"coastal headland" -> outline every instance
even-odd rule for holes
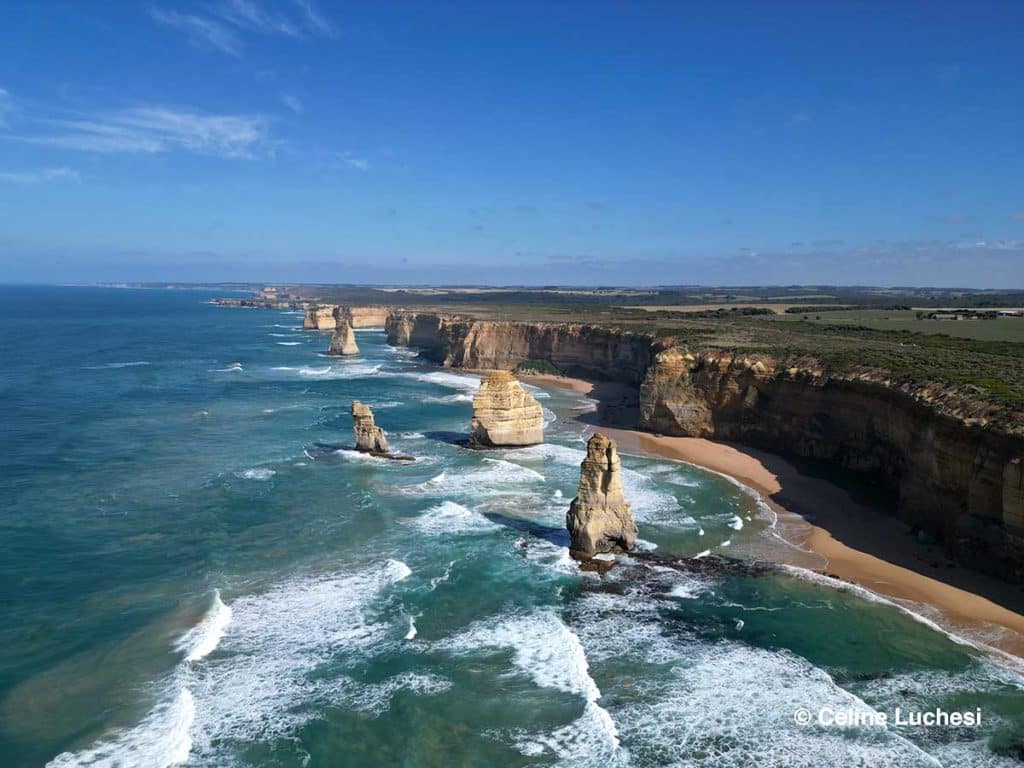
[[[785,347],[751,344],[749,317],[714,329],[732,336],[728,345],[707,333],[707,317],[697,318],[701,333],[693,333],[684,317],[681,329],[617,322],[618,310],[604,322],[504,319],[493,305],[482,314],[376,304],[369,307],[336,304],[329,314],[363,327],[385,327],[390,345],[414,347],[422,358],[448,368],[513,371],[553,385],[572,387],[596,400],[595,412],[579,416],[614,437],[624,453],[649,453],[691,463],[731,477],[761,496],[779,518],[779,531],[793,546],[793,561],[856,584],[905,605],[924,606],[924,611],[950,632],[981,625],[993,627],[991,645],[1024,656],[1024,510],[1024,416],[1015,401],[1014,379],[1001,399],[974,382],[926,376],[886,366],[883,348],[859,329],[851,334],[863,344],[861,359],[843,365],[833,344],[812,355],[805,342]],[[956,341],[934,350],[926,337],[908,344],[911,363],[948,354]],[[1017,365],[1021,345],[1003,341],[998,365]],[[963,346],[966,365],[977,364],[978,351]],[[984,355],[994,350],[975,342]]]

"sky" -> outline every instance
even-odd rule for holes
[[[1024,288],[1024,3],[1016,2],[578,2],[329,2],[325,0],[223,0],[130,2],[7,0],[0,32],[0,282],[240,281],[542,285],[827,284]]]

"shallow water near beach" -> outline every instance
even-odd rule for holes
[[[303,332],[297,312],[218,309],[202,292],[56,288],[2,288],[0,326],[9,351],[2,370],[4,447],[0,485],[0,765],[7,766],[580,766],[1010,766],[1024,757],[1024,679],[1013,669],[886,602],[805,571],[766,564],[777,542],[768,510],[730,481],[682,464],[624,455],[624,485],[640,529],[642,550],[603,575],[582,572],[568,556],[563,515],[576,490],[589,402],[569,391],[535,389],[548,419],[545,445],[518,450],[469,451],[455,443],[467,431],[476,376],[438,369],[388,345],[382,330],[358,330],[359,357],[325,358],[328,334]],[[872,712],[947,710],[982,713],[981,727],[799,726],[793,716],[800,707]],[[351,452],[350,400],[369,403],[396,451],[417,457],[414,463],[384,461]]]

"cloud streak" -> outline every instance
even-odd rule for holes
[[[108,154],[117,153],[137,153],[152,154],[183,150],[205,155],[229,158],[246,158],[270,154],[272,149],[266,118],[259,115],[220,115],[160,106],[140,106],[78,119],[47,119],[38,121],[46,128],[36,135],[15,137],[22,141],[74,150]]]
[[[178,29],[184,32],[190,43],[199,47],[207,46],[236,57],[241,55],[242,45],[238,35],[225,25],[212,18],[151,7],[150,14],[153,19],[164,25]]]
[[[26,171],[0,171],[0,182],[31,185],[58,180],[70,180],[79,181],[79,174],[72,169],[65,167],[58,167]]]
[[[261,3],[256,0],[222,0],[189,13],[157,7],[150,8],[150,15],[157,23],[183,31],[190,43],[202,47],[207,47],[239,58],[243,51],[243,34],[284,37],[295,39],[331,36],[335,32],[332,24],[320,13],[311,0],[297,0],[284,4]]]

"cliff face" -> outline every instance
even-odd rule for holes
[[[965,564],[1016,581],[1024,580],[1024,499],[1020,458],[1024,455],[1024,440],[1021,436],[985,427],[992,408],[967,401],[940,387],[914,386],[889,380],[882,372],[866,369],[849,375],[831,375],[814,360],[791,360],[781,364],[767,357],[731,355],[717,351],[694,352],[673,347],[657,352],[640,388],[640,427],[654,432],[734,441],[780,453],[821,461],[866,475],[897,500],[897,516],[941,539],[952,554]]]
[[[639,427],[652,432],[729,440],[792,456],[820,461],[862,475],[859,484],[874,483],[894,499],[897,516],[937,537],[962,564],[1024,583],[1024,426],[1003,428],[996,423],[996,407],[973,402],[950,388],[891,380],[883,371],[865,369],[842,375],[830,374],[816,359],[775,360],[766,356],[730,354],[719,350],[696,351],[665,345],[648,336],[583,325],[473,321],[447,315],[395,312],[388,318],[387,329],[391,344],[418,347],[426,358],[450,367],[511,369],[525,360],[547,360],[565,373],[597,381],[613,380],[638,385],[640,406]]]
[[[332,330],[336,327],[335,310],[336,308],[332,305],[319,305],[307,309],[303,322],[303,330]]]
[[[391,312],[390,308],[383,306],[360,306],[342,305],[337,307],[335,316],[346,319],[353,328],[384,328]]]
[[[507,371],[494,371],[483,378],[481,385],[474,397],[470,439],[475,444],[488,447],[533,445],[543,442],[543,415],[542,408],[535,398],[523,389],[520,383]]]
[[[638,532],[628,503],[624,498],[621,482],[621,465],[615,442],[602,434],[593,434],[587,444],[587,454],[581,465],[578,493],[571,503],[566,520],[571,540],[570,549],[589,558],[597,553],[633,550]]]
[[[356,343],[354,333],[352,328],[347,321],[342,319],[338,322],[332,335],[328,351],[329,355],[351,356],[359,353],[359,349]]]
[[[387,325],[389,344],[419,347],[424,356],[447,367],[512,370],[525,360],[546,360],[568,375],[639,384],[651,359],[651,339],[647,335],[628,333],[589,325],[528,323],[466,320],[450,315],[396,312],[389,317]]]

